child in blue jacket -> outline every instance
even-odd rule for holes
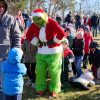
[[[23,80],[23,75],[27,74],[26,73],[26,68],[24,64],[22,63],[21,62],[22,57],[23,53],[21,49],[19,48],[14,47],[14,48],[11,49],[8,54],[8,59],[3,63],[2,67],[2,71],[4,75],[3,83],[3,87],[4,99],[2,100],[21,100],[22,96],[23,88],[23,83],[24,85]]]

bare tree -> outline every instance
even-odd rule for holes
[[[23,9],[27,7],[26,6],[28,2],[28,0],[6,0],[8,5],[9,5],[8,8],[9,13],[13,15],[15,15],[17,10],[19,9]]]
[[[100,0],[79,0],[80,2],[76,4],[78,5],[80,9],[77,10],[81,13],[82,12],[87,13],[91,13],[95,12],[100,13],[100,9],[99,11],[100,7]]]
[[[29,8],[30,10],[28,11],[31,11],[36,8],[40,7],[44,7],[45,0],[13,0],[7,0],[7,3],[12,6],[9,6],[9,12],[11,12],[15,13],[17,9],[21,8],[22,9],[23,9],[27,6],[28,2],[29,4]],[[72,10],[73,9],[75,4],[75,0],[49,0],[48,7],[48,12],[52,17],[57,11],[61,10],[62,14],[63,18],[64,16],[64,12],[67,10]],[[27,1],[27,3],[26,5],[26,1]]]
[[[64,19],[64,12],[67,10],[74,10],[75,4],[75,0],[50,0],[49,7],[49,9],[48,14],[49,12],[52,17],[57,11],[61,11],[62,19]]]

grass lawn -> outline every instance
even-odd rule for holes
[[[93,87],[89,90],[87,91],[82,91],[78,89],[74,88],[73,88],[70,86],[67,88],[65,92],[63,92],[59,93],[58,97],[55,99],[53,100],[100,100],[100,85],[97,85]],[[24,86],[23,99],[24,100],[52,100],[49,98],[48,97],[47,95],[43,97],[37,97],[35,91],[35,90],[30,87]]]
[[[66,90],[66,92],[63,92],[59,93],[58,97],[55,99],[52,100],[100,100],[100,85],[95,85],[95,86],[90,89],[91,90],[85,91],[81,91],[81,90],[70,87],[69,86]],[[24,86],[23,96],[23,100],[51,100],[51,99],[45,96],[43,97],[36,97],[36,95],[34,89],[33,89],[30,87]],[[99,36],[95,39],[100,39],[100,33]],[[97,41],[100,45],[100,40],[98,40]]]

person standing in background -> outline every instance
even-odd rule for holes
[[[75,17],[75,22],[76,32],[78,28],[79,29],[81,26],[81,18],[79,14],[77,12],[77,15]]]
[[[33,22],[32,16],[29,16],[29,18],[26,23],[26,28],[25,26],[26,29],[30,27]]]
[[[34,87],[35,89],[35,81],[36,77],[35,79],[36,75],[35,71],[36,65],[36,59],[37,47],[33,47],[31,43],[26,39],[25,38],[22,45],[23,55],[23,62],[25,65],[27,69],[27,75],[29,79],[29,82],[28,80],[26,85],[31,85],[33,89]]]
[[[98,79],[97,72],[98,68],[100,68],[100,50],[97,42],[96,41],[92,41],[90,45],[90,49],[89,60],[89,64],[91,65],[91,69],[93,73],[94,78],[97,79]]]
[[[68,24],[72,22],[71,21],[72,16],[70,11],[65,18],[64,22],[67,22]]]
[[[97,37],[97,31],[98,21],[98,17],[95,12],[91,18],[91,26],[93,33],[93,37]]]
[[[26,29],[26,24],[29,19],[29,15],[28,15],[26,10],[24,8],[24,12],[23,10],[22,15],[25,23],[25,27]]]
[[[56,15],[56,21],[57,21],[59,25],[61,25],[61,21],[62,21],[61,17],[58,15]]]
[[[89,49],[90,44],[93,40],[93,37],[91,32],[89,26],[86,26],[84,29],[84,40],[85,44],[84,47],[84,51],[83,64],[83,68],[87,69],[88,67],[87,68],[88,62],[88,58],[90,51],[90,47]]]
[[[23,32],[24,28],[25,28],[25,24],[24,19],[22,15],[22,11],[19,9],[17,12],[16,16],[15,16],[18,22],[19,27],[22,32]]]
[[[7,13],[7,5],[6,0],[0,0],[0,88],[2,91],[2,79],[3,77],[1,71],[1,66],[4,60],[6,60],[8,52],[12,47],[21,47],[21,41],[20,43],[21,36],[21,32],[18,25],[16,18],[15,18]],[[2,93],[0,90],[0,100],[2,100]]]

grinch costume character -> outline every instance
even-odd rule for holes
[[[34,46],[38,46],[38,51],[36,57],[36,89],[37,93],[41,96],[43,95],[46,89],[46,81],[47,69],[50,76],[49,93],[50,91],[51,96],[56,96],[56,94],[60,92],[61,87],[60,78],[61,72],[61,68],[62,60],[61,62],[63,48],[61,44],[65,36],[65,34],[63,30],[58,24],[57,22],[50,18],[48,18],[48,16],[44,11],[43,9],[37,8],[39,9],[35,9],[32,13],[34,23],[31,25],[26,35],[26,37]]]

